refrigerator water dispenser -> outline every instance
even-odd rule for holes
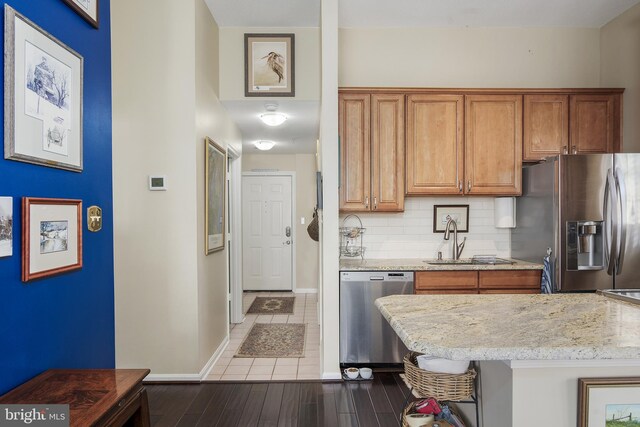
[[[567,221],[567,246],[566,250],[567,258],[567,270],[600,270],[604,268],[603,224],[603,221]]]

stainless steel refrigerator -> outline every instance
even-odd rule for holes
[[[523,169],[523,193],[516,202],[516,226],[511,235],[512,257],[540,263],[550,248],[552,286],[556,292],[592,291],[599,289],[640,289],[640,154],[592,154],[588,155],[564,155],[548,158],[544,163],[528,166]]]

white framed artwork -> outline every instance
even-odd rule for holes
[[[40,28],[9,6],[5,4],[5,106],[4,151],[5,159],[20,161],[79,172],[83,169],[82,99],[83,95],[83,57]]]

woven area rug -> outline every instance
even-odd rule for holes
[[[252,328],[234,356],[238,358],[297,358],[304,357],[306,324],[293,324],[276,323],[270,324],[256,323]]]
[[[247,314],[265,314],[269,315],[288,314],[293,314],[294,310],[295,297],[256,297],[247,312]]]

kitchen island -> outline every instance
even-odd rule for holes
[[[546,425],[574,427],[577,421],[577,378],[585,377],[640,376],[640,306],[592,294],[555,294],[551,295],[451,295],[389,296],[375,301],[378,308],[410,350],[450,359],[479,361],[481,376],[480,393],[484,426],[499,427],[524,427]]]

